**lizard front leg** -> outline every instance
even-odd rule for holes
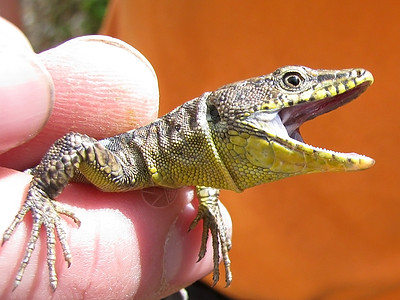
[[[230,285],[232,280],[232,274],[230,268],[230,261],[228,253],[231,248],[231,241],[227,234],[227,230],[223,220],[218,202],[219,194],[219,189],[211,188],[212,187],[197,186],[196,189],[199,200],[199,206],[197,215],[190,226],[190,231],[197,225],[200,220],[203,220],[203,229],[201,246],[198,257],[198,262],[205,256],[208,237],[209,232],[211,232],[213,248],[213,286],[219,281],[219,265],[220,255],[219,251],[221,251],[223,261],[225,269],[225,276],[226,287]]]
[[[65,260],[69,266],[71,262],[71,253],[67,242],[65,226],[59,214],[63,214],[73,219],[79,227],[80,222],[74,213],[71,207],[66,204],[58,202],[53,199],[63,190],[70,180],[83,175],[91,181],[97,183],[112,179],[116,181],[123,177],[122,168],[113,154],[92,138],[78,133],[70,133],[60,139],[51,147],[38,166],[27,171],[33,176],[25,202],[3,235],[2,245],[10,238],[16,228],[23,220],[27,212],[31,211],[33,219],[33,226],[27,246],[14,283],[14,289],[20,284],[26,267],[34,250],[39,234],[41,226],[44,225],[47,238],[47,260],[50,285],[54,290],[57,286],[57,276],[55,266],[56,257],[55,253],[56,235],[60,242]]]
[[[18,212],[10,226],[6,230],[3,235],[2,246],[11,236],[16,228],[23,220],[27,212],[31,210],[33,222],[30,237],[26,247],[25,253],[16,276],[13,290],[18,287],[23,277],[25,269],[29,262],[36,245],[42,225],[44,225],[47,237],[46,241],[47,245],[47,262],[49,273],[49,279],[51,287],[55,290],[58,281],[55,268],[56,254],[55,256],[56,235],[61,245],[64,257],[69,267],[71,264],[71,252],[67,242],[65,226],[62,222],[60,215],[61,214],[71,217],[78,226],[80,226],[80,221],[75,215],[71,207],[64,203],[60,203],[49,197],[45,191],[40,186],[36,180],[32,180],[29,189],[27,197],[22,207]]]

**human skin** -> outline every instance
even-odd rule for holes
[[[173,190],[154,188],[124,193],[104,193],[90,185],[73,183],[56,200],[76,207],[76,213],[82,223],[79,230],[70,218],[65,217],[68,241],[71,249],[72,265],[68,268],[58,243],[56,267],[59,281],[55,292],[50,288],[46,258],[46,238],[43,229],[20,285],[12,292],[15,277],[25,250],[32,226],[31,214],[27,215],[9,240],[0,249],[0,299],[24,298],[39,299],[57,298],[74,299],[86,298],[145,299],[157,299],[164,297],[201,278],[212,270],[212,251],[207,251],[205,258],[196,264],[201,238],[201,225],[188,233],[189,226],[195,216],[197,204],[192,187]],[[0,234],[8,227],[24,200],[31,176],[19,171],[35,165],[55,140],[70,131],[85,133],[98,139],[117,134],[148,123],[156,118],[158,103],[158,90],[156,77],[149,63],[134,49],[121,41],[101,36],[91,36],[75,39],[38,55],[34,54],[28,42],[21,32],[4,19],[0,19],[1,52],[0,85],[0,163],[0,190],[1,194]],[[232,228],[229,216],[223,207],[223,214],[227,227]],[[211,249],[210,238],[207,249]]]

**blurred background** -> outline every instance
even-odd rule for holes
[[[399,150],[400,76],[400,1],[275,1],[254,0],[250,1],[207,0],[201,1],[112,0],[108,1],[83,0],[68,1],[22,0],[16,10],[0,9],[0,14],[19,25],[31,40],[36,50],[40,52],[73,36],[99,32],[122,39],[141,51],[152,64],[157,74],[160,88],[160,116],[184,102],[227,83],[272,72],[279,66],[297,64],[318,68],[334,69],[356,67],[366,68],[374,74],[375,82],[360,98],[342,108],[313,120],[302,127],[304,141],[313,145],[338,151],[362,153],[376,159],[376,166],[364,172],[315,174],[291,178],[257,187],[238,194],[227,191],[222,192],[222,201],[232,216],[234,227],[231,255],[234,280],[230,288],[224,290],[222,282],[215,288],[228,297],[235,299],[400,299],[400,165],[398,157]],[[1,5],[10,8],[18,1],[4,0]],[[210,283],[212,278],[206,277],[205,282]],[[18,11],[14,15],[7,11]]]

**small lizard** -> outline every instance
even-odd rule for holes
[[[362,170],[374,165],[374,159],[353,153],[341,153],[314,147],[304,143],[298,128],[305,122],[345,104],[357,97],[371,85],[374,79],[371,73],[363,69],[327,70],[315,70],[300,66],[288,66],[277,69],[273,73],[226,85],[212,92],[208,92],[184,104],[146,126],[98,141],[86,135],[78,133],[69,133],[54,143],[36,167],[26,170],[32,177],[26,200],[13,221],[3,235],[3,244],[8,240],[27,212],[31,210],[33,217],[33,226],[25,254],[15,280],[15,288],[19,285],[36,243],[42,225],[46,227],[47,243],[47,260],[51,288],[56,289],[58,281],[55,268],[55,244],[57,235],[66,261],[69,266],[72,257],[66,238],[66,233],[60,214],[71,217],[79,227],[80,222],[72,208],[55,200],[69,182],[90,182],[105,192],[122,192],[154,186],[177,188],[185,186],[195,186],[199,200],[198,214],[190,226],[192,230],[202,219],[203,231],[198,260],[204,258],[209,231],[213,240],[214,284],[218,283],[220,252],[225,268],[226,287],[230,285],[232,277],[228,252],[232,246],[222,219],[218,202],[220,188],[239,192],[257,185],[291,176],[316,172]]]

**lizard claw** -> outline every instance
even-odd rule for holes
[[[227,234],[227,230],[223,221],[218,202],[219,190],[217,189],[206,187],[197,187],[197,192],[200,202],[199,209],[196,217],[190,225],[189,230],[191,230],[197,225],[200,220],[203,220],[203,225],[202,240],[197,262],[201,260],[205,256],[208,237],[208,233],[211,232],[213,247],[213,261],[214,265],[213,270],[213,287],[219,280],[219,276],[220,250],[225,269],[225,275],[226,287],[230,286],[232,279],[232,274],[230,268],[230,261],[228,253],[231,248],[231,241]]]
[[[58,281],[55,267],[56,255],[55,245],[56,243],[56,234],[61,245],[65,261],[71,266],[71,253],[67,241],[65,227],[61,220],[60,213],[71,217],[78,225],[81,223],[69,206],[58,202],[52,199],[43,191],[39,185],[32,182],[26,199],[23,205],[15,217],[11,224],[6,230],[3,235],[2,245],[10,238],[16,228],[23,220],[27,212],[31,210],[33,221],[32,228],[29,240],[14,283],[13,291],[18,287],[23,277],[25,269],[29,262],[36,245],[42,225],[44,225],[46,231],[47,255],[47,261],[49,272],[49,277],[50,285],[55,291]]]

